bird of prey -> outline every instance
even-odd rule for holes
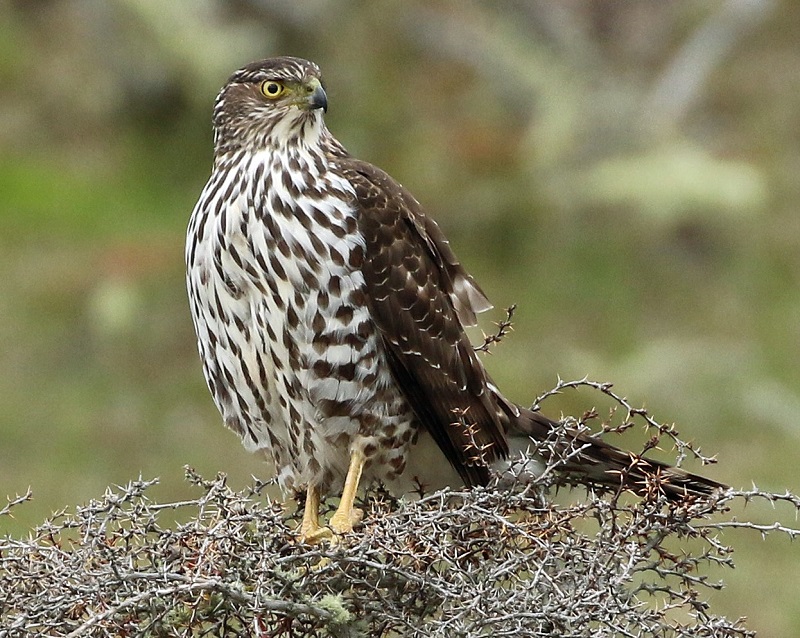
[[[352,530],[360,515],[353,502],[361,479],[378,480],[398,492],[415,485],[486,485],[493,470],[501,470],[518,443],[546,440],[556,423],[539,413],[510,403],[492,382],[464,331],[492,304],[456,257],[443,233],[410,192],[381,169],[351,156],[326,127],[327,98],[318,65],[298,58],[276,57],[247,65],[233,73],[217,97],[213,111],[214,169],[193,211],[187,232],[186,258],[188,294],[206,381],[227,426],[239,434],[246,448],[263,452],[274,464],[283,491],[307,491],[300,538],[312,541]],[[662,490],[672,498],[712,492],[719,483],[617,449],[596,438],[575,432],[572,440],[581,449],[561,468],[584,482],[640,491],[657,474]],[[320,497],[335,492],[342,498],[327,528],[319,524]]]

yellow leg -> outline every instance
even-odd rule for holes
[[[298,531],[298,538],[301,542],[316,543],[328,538],[332,536],[331,530],[326,527],[319,526],[319,516],[320,496],[318,487],[315,485],[310,485],[307,489],[303,519],[300,527]]]
[[[356,450],[351,453],[350,463],[339,506],[330,521],[330,527],[336,535],[351,532],[354,526],[359,523],[363,514],[360,510],[354,507],[354,503],[359,483],[365,462],[365,456],[361,450]]]

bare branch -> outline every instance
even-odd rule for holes
[[[320,636],[524,636],[663,637],[744,638],[754,635],[741,622],[714,614],[704,593],[723,586],[706,575],[708,564],[732,568],[732,548],[719,542],[719,530],[751,530],[764,536],[780,533],[796,538],[800,531],[783,521],[743,521],[741,506],[758,499],[797,516],[800,498],[794,494],[731,490],[669,502],[656,488],[639,499],[589,487],[554,505],[546,497],[548,488],[562,485],[558,468],[580,451],[563,440],[569,429],[584,431],[595,416],[590,410],[581,420],[565,419],[542,476],[533,480],[521,458],[517,477],[504,477],[492,486],[465,491],[442,490],[411,500],[396,499],[376,485],[359,503],[365,514],[360,528],[334,545],[299,544],[294,533],[303,509],[287,517],[283,505],[264,497],[265,482],[257,481],[242,491],[232,491],[221,474],[209,481],[186,467],[187,480],[199,491],[196,499],[155,504],[147,494],[156,481],[139,479],[111,490],[73,512],[61,511],[33,530],[29,539],[0,539],[0,638],[236,635],[313,637]],[[603,437],[640,420],[655,438],[664,433],[674,442],[678,435],[612,392],[610,384],[562,382],[539,400],[570,387],[588,386],[615,400],[623,423],[604,428]],[[28,495],[10,500],[18,506]],[[457,427],[468,427],[462,414]],[[0,512],[10,516],[11,504]],[[476,444],[476,463],[482,452]]]
[[[483,344],[474,347],[475,352],[483,352],[487,354],[491,354],[490,348],[494,345],[499,344],[506,335],[513,329],[512,322],[513,315],[516,309],[516,303],[506,309],[506,318],[494,324],[497,326],[497,331],[492,334],[483,333]]]

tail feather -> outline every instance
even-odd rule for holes
[[[708,495],[718,489],[727,489],[726,485],[652,459],[645,458],[613,446],[595,437],[564,427],[538,412],[520,407],[518,417],[511,420],[511,435],[527,436],[537,443],[542,443],[538,453],[547,461],[558,461],[558,469],[562,474],[575,476],[582,483],[595,484],[614,489],[625,489],[641,495],[660,489],[670,500],[678,500],[688,495]],[[568,437],[552,437],[555,427],[566,433]]]

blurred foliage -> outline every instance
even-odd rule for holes
[[[284,0],[4,0],[0,2],[0,344],[0,485],[8,495],[34,489],[35,501],[15,510],[14,534],[23,533],[49,512],[139,475],[163,477],[155,493],[177,499],[184,493],[180,467],[189,462],[205,475],[227,470],[235,486],[269,470],[224,430],[204,386],[185,299],[182,256],[185,222],[211,167],[210,109],[214,96],[231,71],[252,59],[278,54],[301,55],[321,64],[329,87],[331,129],[353,153],[384,168],[409,187],[443,226],[458,253],[499,308],[518,303],[514,332],[487,362],[498,384],[518,401],[529,401],[558,376],[612,380],[619,391],[638,399],[721,459],[711,476],[739,487],[800,488],[796,457],[800,403],[800,215],[800,40],[800,5],[789,0],[632,1],[592,0],[479,2]],[[738,549],[739,570],[725,592],[712,594],[726,615],[749,615],[749,626],[767,635],[800,634],[794,582],[800,559],[794,546],[758,543]],[[578,393],[561,397],[564,412],[590,409]]]

